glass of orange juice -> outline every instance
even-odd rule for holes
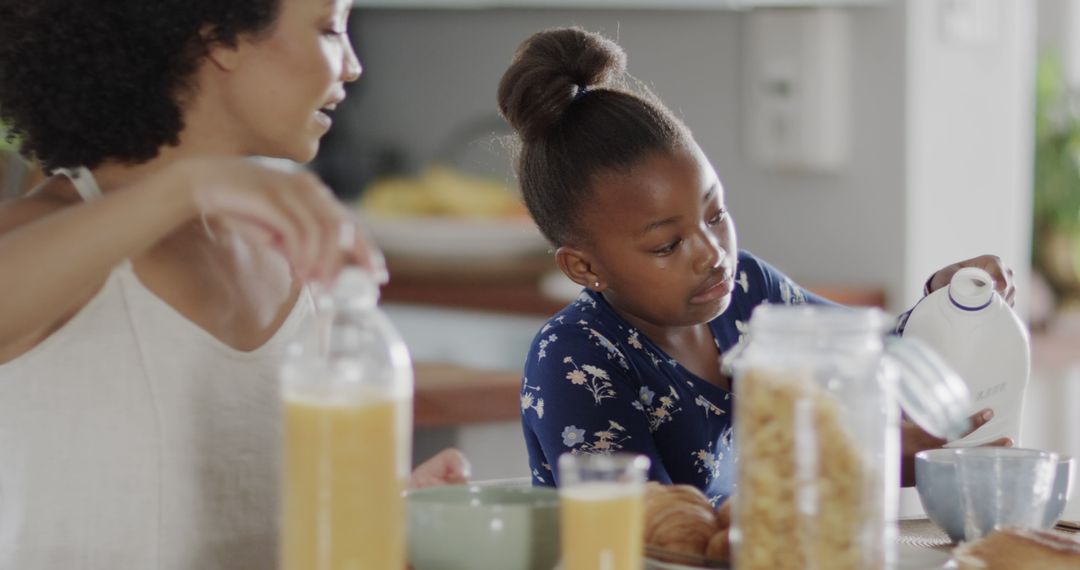
[[[560,479],[561,543],[564,570],[640,570],[643,564],[644,552],[644,492],[650,461],[643,455],[617,453],[606,455],[577,455],[566,453],[559,457],[558,470]]]

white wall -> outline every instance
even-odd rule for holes
[[[527,35],[547,27],[576,24],[616,37],[628,54],[630,72],[649,85],[688,123],[725,182],[742,244],[801,281],[881,285],[896,293],[902,280],[904,156],[903,3],[894,1],[881,7],[853,9],[854,61],[852,111],[854,159],[850,168],[836,175],[796,176],[764,172],[749,164],[743,151],[741,13],[718,11],[561,11],[529,10],[475,11],[360,11],[353,28],[366,69],[350,100],[349,122],[361,134],[350,141],[350,153],[362,162],[380,142],[396,142],[413,151],[413,163],[429,159],[457,125],[484,117],[495,119],[495,87],[515,48]]]
[[[996,253],[1015,269],[1019,287],[1017,306],[1023,313],[1029,274],[1031,219],[1035,5],[1029,2],[982,2],[990,11],[975,15],[985,32],[965,39],[949,32],[943,22],[945,1],[915,0],[908,4],[907,70],[907,148],[905,294],[911,303],[926,276],[933,270],[952,261],[984,253]]]
[[[577,24],[615,37],[628,53],[630,72],[648,84],[688,123],[725,182],[742,244],[802,282],[871,284],[886,288],[892,310],[900,310],[915,300],[928,273],[947,263],[984,252],[997,253],[1018,270],[1018,284],[1026,284],[1030,199],[1030,97],[1034,33],[1034,2],[976,2],[998,6],[998,31],[983,45],[951,45],[940,36],[939,9],[957,3],[932,0],[891,0],[876,6],[850,9],[853,30],[852,163],[840,173],[828,175],[791,175],[764,171],[749,163],[743,150],[742,12],[718,11],[465,10],[457,11],[358,10],[352,29],[366,70],[341,115],[353,132],[329,152],[330,158],[356,170],[372,163],[378,146],[389,142],[407,149],[413,167],[432,158],[458,126],[487,120],[487,133],[499,126],[495,108],[495,87],[516,46],[528,35],[545,27]],[[475,160],[493,146],[490,142],[472,146],[468,156]]]

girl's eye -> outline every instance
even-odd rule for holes
[[[720,209],[716,214],[706,222],[711,226],[715,226],[723,222],[727,217],[727,209]]]
[[[329,29],[324,31],[324,35],[331,36],[345,36],[347,32],[344,30]]]
[[[671,254],[682,241],[681,239],[678,239],[658,249],[652,251],[652,253],[658,256],[666,256]]]

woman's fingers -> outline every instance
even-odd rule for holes
[[[386,269],[380,253],[370,247],[357,228],[355,219],[318,178],[310,173],[277,166],[273,164],[239,159],[219,159],[200,162],[191,169],[197,173],[190,178],[198,211],[207,216],[215,217],[247,239],[260,244],[268,243],[285,255],[297,278],[310,281],[327,281],[335,277],[343,264],[354,263],[371,269],[381,283],[386,281]]]

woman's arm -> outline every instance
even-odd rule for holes
[[[304,278],[327,278],[335,274],[342,261],[342,246],[361,262],[368,260],[365,245],[353,235],[349,244],[341,244],[343,224],[352,224],[348,215],[327,189],[311,174],[261,165],[245,158],[187,160],[171,165],[131,186],[108,192],[103,199],[47,212],[25,200],[10,205],[0,212],[0,271],[3,276],[3,293],[0,298],[0,355],[25,342],[28,337],[51,329],[88,301],[113,267],[125,259],[136,257],[185,223],[205,214],[246,238],[279,250],[288,258],[297,276]]]

